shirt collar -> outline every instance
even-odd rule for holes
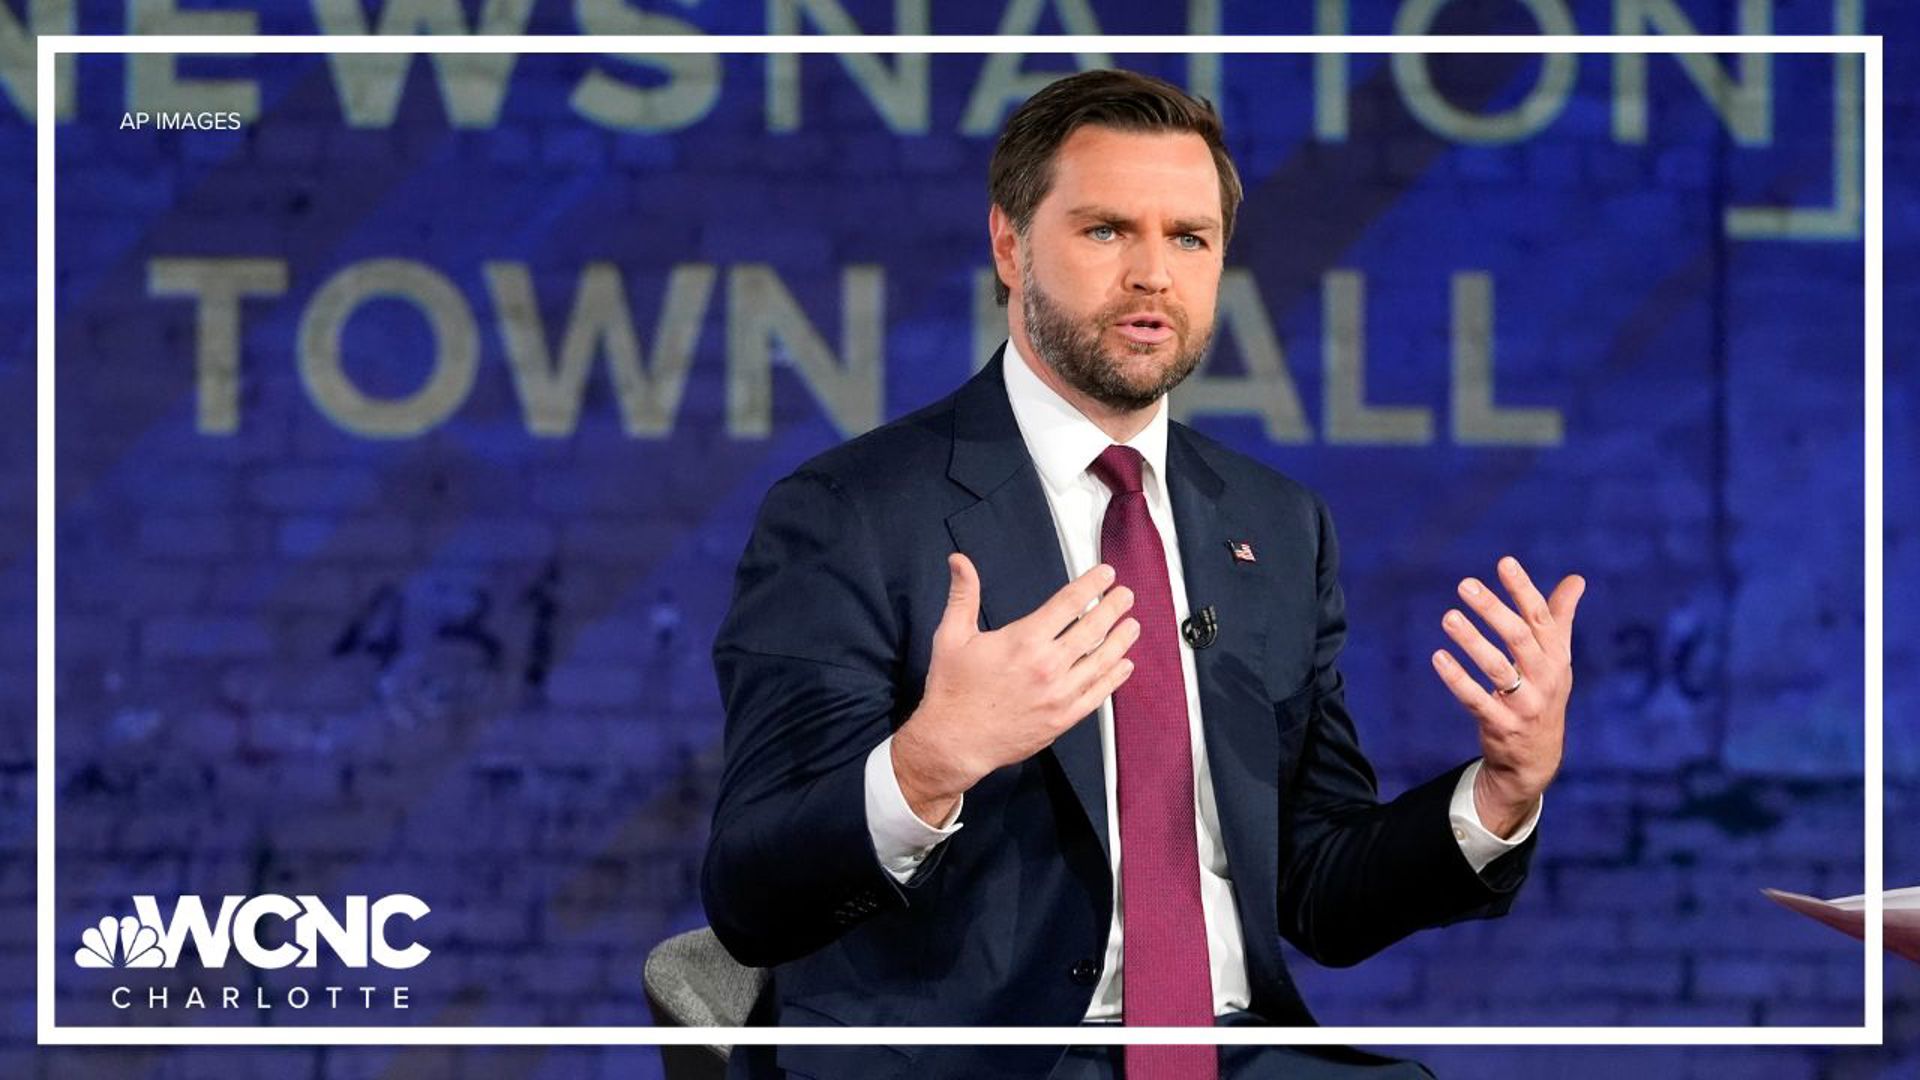
[[[1044,483],[1057,494],[1087,475],[1088,465],[1114,441],[1106,433],[1035,374],[1010,338],[1004,347],[1003,374],[1010,404],[1027,449]],[[1154,405],[1155,413],[1147,425],[1125,444],[1140,452],[1145,460],[1149,482],[1164,477],[1168,430],[1168,406],[1164,396]]]

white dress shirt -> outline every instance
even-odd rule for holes
[[[1035,374],[1010,340],[1002,363],[1009,400],[1022,437],[1041,479],[1071,580],[1098,564],[1099,533],[1111,492],[1087,467],[1113,440]],[[1192,750],[1202,913],[1206,924],[1215,1015],[1246,1008],[1250,1000],[1244,945],[1208,763],[1193,649],[1181,640],[1181,656]],[[865,810],[876,853],[889,873],[904,884],[935,846],[960,829],[965,797],[940,827],[928,825],[909,808],[892,767],[890,736],[871,752],[865,768]],[[1121,1017],[1123,938],[1118,808],[1112,702],[1109,698],[1099,708],[1114,905],[1103,968],[1086,1019],[1107,1020]],[[1127,443],[1145,457],[1144,485],[1150,516],[1162,539],[1176,619],[1186,620],[1189,610],[1178,543],[1164,480],[1169,410],[1163,397],[1149,423]],[[1461,775],[1449,808],[1453,832],[1464,856],[1476,873],[1530,836],[1539,815],[1538,805],[1511,840],[1498,837],[1483,827],[1474,805],[1473,785],[1481,764],[1476,761]]]

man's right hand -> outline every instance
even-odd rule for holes
[[[1093,711],[1129,677],[1135,665],[1124,656],[1141,632],[1136,620],[1123,617],[1135,600],[1127,587],[1111,588],[1115,571],[1102,563],[1067,585],[1030,614],[995,631],[978,630],[980,582],[971,560],[958,553],[949,556],[950,593],[943,617],[935,632],[925,692],[919,707],[894,735],[891,750],[893,769],[909,806],[924,823],[945,823],[961,795],[992,770],[1024,760],[1053,743],[1064,731]]]

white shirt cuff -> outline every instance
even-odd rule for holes
[[[962,795],[945,823],[938,827],[928,825],[913,812],[900,788],[891,760],[891,735],[870,753],[866,762],[864,780],[866,817],[875,852],[883,866],[897,881],[904,884],[916,871],[934,847],[958,831],[962,826],[958,819],[965,800]]]
[[[1525,842],[1534,830],[1544,804],[1544,798],[1537,800],[1532,811],[1511,838],[1501,838],[1485,828],[1478,815],[1474,795],[1474,784],[1483,763],[1477,760],[1462,773],[1449,806],[1453,834],[1470,866],[1477,874],[1500,856]]]

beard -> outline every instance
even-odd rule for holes
[[[1192,335],[1188,314],[1180,306],[1150,306],[1135,300],[1122,300],[1079,320],[1042,291],[1034,280],[1030,252],[1022,261],[1022,305],[1028,337],[1040,359],[1058,373],[1067,384],[1105,406],[1120,411],[1133,412],[1149,407],[1191,375],[1203,358],[1211,339],[1211,324],[1197,336]],[[1172,361],[1138,381],[1130,379],[1121,362],[1103,346],[1103,336],[1122,316],[1145,308],[1153,309],[1174,329]],[[1165,346],[1126,342],[1121,345],[1123,352],[1141,357]]]

